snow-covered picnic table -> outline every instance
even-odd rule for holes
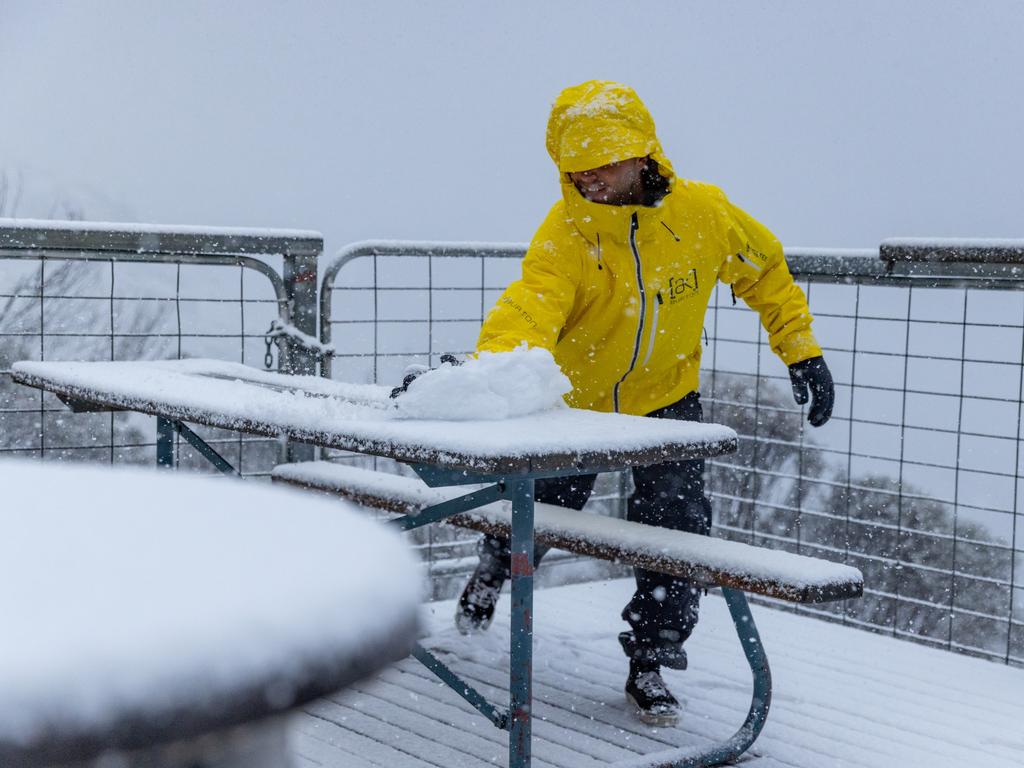
[[[112,750],[125,753],[110,765],[205,765],[213,754],[219,766],[283,765],[283,714],[295,706],[343,687],[408,654],[416,639],[420,598],[420,567],[400,537],[350,506],[287,490],[234,481],[145,470],[0,461],[0,485],[4,490],[0,544],[0,610],[5,620],[0,639],[0,764],[6,768],[57,764],[92,765],[91,760]]]
[[[279,435],[324,446],[385,456],[409,464],[429,487],[485,484],[416,510],[395,521],[404,530],[432,523],[501,501],[508,505],[507,514],[489,522],[509,529],[512,556],[509,708],[495,707],[421,645],[412,653],[497,726],[509,731],[509,767],[528,768],[531,762],[532,630],[534,519],[533,483],[538,478],[616,470],[668,461],[715,456],[735,450],[738,436],[727,426],[557,408],[511,418],[456,420],[414,418],[389,396],[390,388],[268,373],[235,364],[206,360],[185,361],[72,363],[23,361],[12,366],[15,381],[54,392],[75,410],[122,409],[157,415],[157,461],[162,466],[173,466],[173,436],[176,431],[227,474],[235,470],[186,426],[185,421],[258,434]],[[746,721],[731,739],[703,752],[653,756],[653,764],[682,766],[715,765],[737,758],[756,738],[767,716],[771,685],[767,661],[743,592],[765,581],[727,568],[716,570],[754,677],[753,697]],[[811,574],[816,586],[791,590],[809,600],[859,596],[863,584],[858,571],[839,565]],[[640,544],[627,542],[613,551],[641,559],[657,554],[664,534],[688,535],[653,528]],[[693,562],[662,552],[661,561],[685,572],[712,573],[711,562]],[[722,577],[739,577],[746,586],[736,588]],[[713,560],[726,564],[727,552]]]
[[[736,450],[736,432],[720,425],[645,418],[564,408],[510,419],[457,421],[404,418],[389,395],[391,387],[339,382],[311,376],[289,376],[222,361],[195,359],[175,361],[87,362],[17,362],[13,367],[14,381],[51,391],[81,405],[136,411],[170,419],[266,435],[282,435],[323,446],[391,457],[396,460],[488,475],[551,471],[554,475],[574,468],[588,472],[670,460],[718,455]]]

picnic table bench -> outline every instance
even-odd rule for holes
[[[389,457],[409,465],[423,482],[413,486],[398,479],[321,466],[277,470],[276,479],[325,489],[404,514],[392,523],[406,530],[447,519],[510,537],[512,554],[509,707],[494,706],[421,645],[412,654],[497,726],[509,731],[509,768],[525,768],[531,761],[531,704],[533,558],[535,529],[542,542],[720,584],[754,678],[752,701],[744,723],[728,741],[700,753],[673,751],[651,756],[642,765],[675,767],[715,765],[738,758],[756,739],[767,717],[771,688],[770,669],[743,591],[808,602],[858,597],[863,587],[857,569],[810,558],[594,516],[533,503],[534,479],[617,470],[659,462],[715,456],[736,450],[736,434],[725,426],[564,409],[496,422],[441,422],[400,418],[384,387],[266,373],[241,365],[205,360],[118,363],[16,363],[12,370],[15,381],[54,392],[75,409],[128,409],[157,416],[159,465],[173,466],[173,437],[176,431],[227,474],[235,470],[186,425],[185,421],[263,435],[283,435],[318,445]]]
[[[714,586],[726,587],[798,603],[817,603],[861,597],[862,578],[858,569],[807,556],[652,526],[538,502],[535,506],[534,538],[538,544],[660,572]],[[377,510],[404,515],[411,522],[427,509],[455,499],[460,493],[450,488],[431,488],[418,479],[325,461],[280,464],[271,472],[273,481],[341,497]],[[497,502],[446,517],[442,522],[506,539],[511,535],[512,516],[508,503]]]

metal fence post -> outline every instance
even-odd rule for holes
[[[284,256],[284,280],[290,316],[288,320],[294,329],[314,340],[317,338],[318,297],[318,258],[322,250],[322,240],[316,249],[289,250]],[[316,375],[318,356],[315,351],[289,334],[282,336],[281,353],[279,357],[279,370],[284,373],[303,375]],[[315,458],[315,446],[286,441],[284,448],[284,462],[310,461]]]

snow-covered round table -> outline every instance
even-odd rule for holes
[[[93,765],[94,759],[115,749],[126,757],[114,765],[285,766],[282,714],[298,704],[337,689],[407,655],[415,643],[421,579],[416,562],[399,537],[357,511],[296,492],[249,483],[149,471],[0,461],[0,485],[4,490],[0,544],[0,611],[5,623],[0,638],[0,766]]]

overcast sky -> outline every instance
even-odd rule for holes
[[[596,77],[633,84],[651,108],[667,151],[680,175],[714,182],[792,246],[872,246],[885,236],[1024,237],[1024,45],[1024,2],[647,2],[414,2],[53,2],[0,0],[0,168],[25,180],[21,215],[45,215],[48,198],[61,192],[79,200],[89,216],[153,222],[314,228],[324,232],[329,250],[366,237],[526,241],[558,193],[555,173],[543,146],[548,107],[561,87]]]

